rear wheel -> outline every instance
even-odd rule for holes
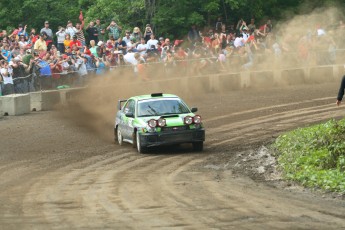
[[[136,141],[137,151],[140,153],[145,153],[147,152],[147,148],[143,146],[142,145],[140,138],[140,135],[137,131],[136,133]]]
[[[122,145],[123,143],[123,137],[120,129],[119,128],[118,126],[117,129],[117,140],[119,145]]]
[[[203,151],[203,142],[193,142],[193,150],[198,152]]]

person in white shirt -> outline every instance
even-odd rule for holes
[[[155,39],[155,38],[154,34],[151,34],[150,38],[151,39],[147,41],[147,45],[150,49],[152,46],[153,44],[157,50],[157,47],[158,49],[157,45],[159,41]]]
[[[137,47],[137,45],[138,43],[134,41],[136,39],[133,37],[131,37],[129,42],[127,44],[127,52],[130,51],[134,52],[138,52]]]
[[[71,38],[73,38],[73,37],[78,30],[74,27],[73,26],[72,22],[70,21],[68,21],[65,32],[70,35]]]
[[[145,56],[147,49],[148,51],[148,46],[149,45],[145,44],[145,38],[141,38],[141,42],[142,43],[138,44],[137,49],[141,56]]]
[[[85,78],[86,78],[88,73],[87,70],[86,65],[84,59],[85,58],[81,56],[77,56],[77,59],[75,63],[75,66],[78,72],[79,76],[78,80],[78,84],[82,86],[84,84]]]
[[[60,29],[56,32],[57,38],[57,48],[59,52],[60,50],[60,54],[66,53],[65,52],[64,42],[66,34],[65,28],[64,28],[60,26],[59,27],[58,29]]]
[[[129,31],[126,31],[126,33],[124,37],[121,39],[126,42],[127,45],[130,41],[131,43],[130,32]]]
[[[13,94],[14,92],[14,84],[12,76],[13,71],[11,67],[12,66],[9,66],[8,62],[2,60],[1,65],[0,73],[3,80],[3,84],[2,95],[6,95]]]
[[[243,38],[243,36],[241,33],[239,36],[235,38],[234,42],[234,46],[237,48],[244,46],[245,42]]]
[[[246,41],[247,41],[249,37],[249,34],[247,28],[244,28],[243,31],[242,35],[245,42]]]
[[[80,56],[78,56],[76,62],[75,61],[75,66],[78,72],[79,76],[83,76],[87,75],[88,71],[87,73],[87,69],[85,63],[84,58]]]

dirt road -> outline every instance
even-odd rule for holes
[[[193,153],[189,145],[172,148],[153,149],[149,154],[140,155],[129,145],[119,147],[112,143],[112,121],[108,119],[109,129],[104,129],[104,133],[96,132],[84,123],[78,123],[73,119],[68,119],[60,112],[39,112],[17,117],[6,117],[0,120],[0,229],[203,229],[345,229],[345,201],[341,198],[334,198],[310,191],[282,182],[274,167],[274,160],[264,147],[282,132],[333,118],[339,118],[345,114],[345,106],[338,109],[335,105],[335,96],[339,84],[331,84],[300,86],[266,90],[250,90],[219,94],[214,93],[195,98],[185,98],[189,106],[197,106],[207,129],[207,139],[204,153]]]

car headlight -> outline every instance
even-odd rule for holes
[[[153,119],[150,119],[148,122],[148,126],[152,128],[155,128],[157,125],[157,121]]]
[[[196,124],[200,124],[201,122],[201,116],[197,115],[195,117],[194,115],[193,122]]]
[[[163,118],[159,118],[157,121],[158,126],[161,127],[165,126],[166,124],[166,120]]]
[[[188,125],[192,124],[193,122],[193,118],[190,116],[186,116],[184,119],[184,123]]]

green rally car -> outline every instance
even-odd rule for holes
[[[177,95],[157,93],[149,95],[134,96],[126,100],[119,100],[118,105],[118,110],[115,121],[114,136],[116,143],[122,145],[124,141],[133,144],[133,147],[136,147],[139,153],[145,153],[148,147],[186,143],[192,143],[194,151],[203,151],[203,144],[205,140],[205,130],[201,121],[201,116],[193,114],[197,111],[197,108],[189,108]]]

